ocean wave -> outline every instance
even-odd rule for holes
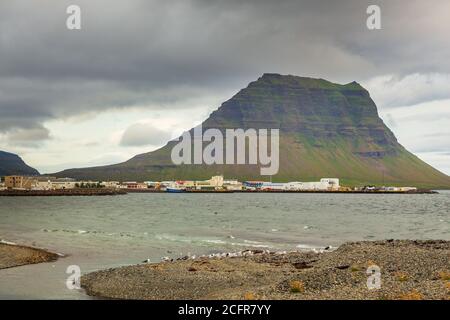
[[[229,243],[233,246],[251,247],[262,248],[272,248],[274,247],[266,244],[250,244],[244,241],[244,243]]]
[[[185,237],[174,235],[164,234],[160,234],[155,236],[158,240],[162,241],[166,241],[186,243],[192,244],[203,245],[209,245],[232,246],[236,246],[252,248],[274,248],[271,245],[264,243],[256,241],[244,239],[240,242],[235,241],[228,241],[221,239],[209,239],[194,237]],[[235,240],[235,237],[230,237],[231,240]]]
[[[13,245],[16,246],[17,244],[17,243],[1,239],[0,238],[0,243],[9,245]]]
[[[227,242],[222,240],[213,240],[205,239],[207,240],[202,240],[203,242],[215,244],[227,244]]]
[[[322,247],[324,246],[316,246],[304,244],[299,244],[295,247],[299,250],[302,251],[312,251],[318,253],[326,252],[335,250],[338,247],[334,247],[330,245],[328,246]]]
[[[66,233],[73,234],[86,235],[88,234],[93,235],[93,234],[109,236],[130,237],[138,237],[138,235],[126,232],[119,232],[113,233],[104,231],[94,230],[88,230],[78,229],[74,230],[70,229],[42,229],[43,232],[54,233]]]

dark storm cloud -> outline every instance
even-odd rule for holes
[[[16,146],[32,148],[36,148],[40,146],[42,141],[47,140],[51,138],[50,133],[48,129],[38,124],[28,128],[15,128],[11,130],[7,133],[7,139],[11,145],[12,144]]]
[[[265,72],[275,72],[320,77],[342,82],[359,81],[383,74],[395,74],[400,77],[413,73],[450,72],[450,46],[447,39],[450,23],[447,16],[450,6],[447,0],[433,2],[433,7],[426,2],[410,1],[244,1],[144,1],[136,0],[116,2],[101,0],[55,1],[3,0],[0,4],[0,133],[22,128],[41,128],[44,121],[86,113],[133,106],[144,106],[167,109],[175,102],[207,93],[214,94],[239,89]],[[82,9],[82,31],[70,31],[65,28],[66,6],[77,3]],[[382,11],[382,30],[370,31],[365,27],[367,4],[380,4]],[[46,139],[45,135],[37,135],[36,139]]]

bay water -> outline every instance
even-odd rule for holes
[[[162,257],[177,258],[187,255],[198,255],[222,252],[234,252],[254,248],[282,251],[320,249],[329,246],[336,247],[348,241],[387,239],[439,239],[450,240],[450,191],[440,191],[439,194],[354,194],[284,193],[176,194],[158,193],[130,194],[118,196],[68,197],[0,197],[0,239],[43,248],[66,255],[55,262],[32,265],[0,270],[0,298],[42,299],[59,298],[81,299],[88,298],[82,290],[68,290],[65,284],[67,277],[66,270],[69,265],[78,265],[83,273],[101,269],[139,263],[147,259],[153,262],[160,262]]]

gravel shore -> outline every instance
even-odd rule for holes
[[[60,256],[54,253],[48,252],[42,249],[34,248],[23,246],[15,245],[4,243],[0,243],[0,269],[2,269],[31,264],[54,261]]]
[[[257,250],[245,252],[245,256],[237,257],[182,259],[171,262],[151,263],[94,272],[83,276],[81,282],[82,286],[89,295],[106,298],[135,299],[324,299],[450,299],[450,241],[429,241],[385,240],[383,241],[346,243],[336,250],[318,253],[310,252],[294,252],[282,254]],[[369,276],[367,268],[374,265],[380,268],[381,288],[368,290],[367,281]]]

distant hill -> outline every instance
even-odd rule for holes
[[[349,185],[372,184],[407,185],[435,188],[450,188],[450,177],[438,171],[415,156],[398,143],[395,136],[378,115],[377,109],[367,90],[355,82],[343,85],[323,80],[288,75],[264,74],[223,104],[203,122],[203,129],[214,128],[224,129],[229,128],[280,128],[280,169],[277,175],[272,177],[272,181],[309,181],[324,177],[337,177]],[[115,165],[78,169],[71,169],[55,174],[61,177],[107,180],[113,179],[124,180],[204,179],[219,173],[229,178],[248,179],[269,179],[265,176],[261,177],[259,167],[248,165],[173,165],[170,158],[171,150],[176,142],[172,141],[165,146],[155,151],[138,155],[125,162]]]
[[[15,175],[26,175],[32,176],[39,175],[39,172],[35,169],[27,165],[18,155],[8,152],[0,151],[0,176]]]

